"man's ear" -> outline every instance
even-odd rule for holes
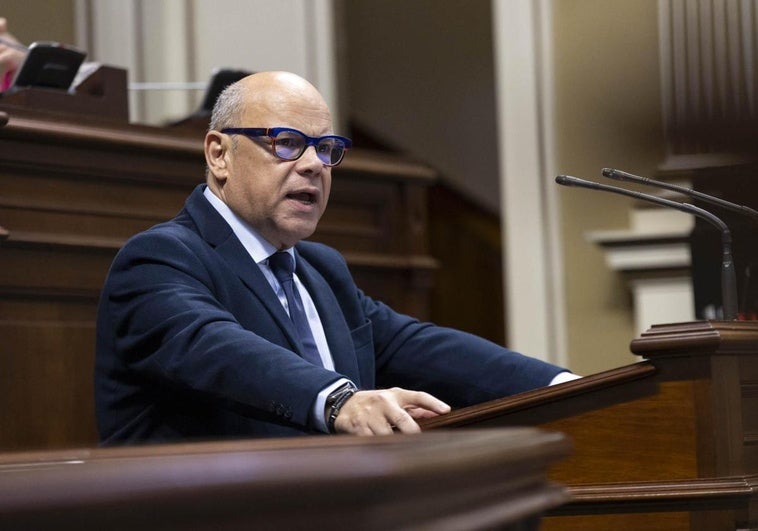
[[[228,156],[231,146],[229,137],[217,131],[211,130],[206,135],[204,141],[204,152],[207,165],[210,173],[219,181],[224,181],[228,176]]]

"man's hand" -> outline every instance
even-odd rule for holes
[[[450,406],[427,393],[407,390],[399,388],[356,392],[342,407],[335,421],[334,426],[337,433],[346,433],[358,435],[380,435],[391,434],[395,430],[405,433],[416,433],[421,431],[414,419],[433,417],[450,411]]]

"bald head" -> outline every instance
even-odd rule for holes
[[[278,143],[267,131],[274,128],[290,129],[312,139],[334,134],[330,112],[323,98],[314,86],[299,76],[285,72],[263,72],[251,75],[227,87],[219,97],[214,108],[210,130],[206,133],[204,148],[207,165],[206,179],[209,190],[255,231],[277,249],[285,249],[312,235],[327,205],[331,186],[331,166],[325,163],[315,145],[306,145],[296,158],[280,157],[276,145],[287,147],[287,137]]]
[[[209,129],[218,131],[226,127],[255,126],[260,127],[283,126],[288,124],[274,123],[277,117],[287,114],[293,115],[293,119],[304,117],[310,117],[328,121],[331,126],[331,117],[327,104],[317,89],[305,79],[293,73],[278,71],[254,73],[227,87],[220,95],[215,104],[211,118]]]

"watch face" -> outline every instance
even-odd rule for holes
[[[352,383],[349,382],[344,384],[331,393],[327,399],[327,401],[335,399],[343,394],[347,392],[355,392],[356,388]]]

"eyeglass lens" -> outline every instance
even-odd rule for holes
[[[286,160],[294,160],[300,157],[306,148],[306,138],[302,135],[293,131],[281,131],[274,139],[275,154],[279,157]],[[315,147],[318,158],[327,165],[335,165],[340,162],[344,154],[344,143],[335,138],[326,138],[321,140]]]

